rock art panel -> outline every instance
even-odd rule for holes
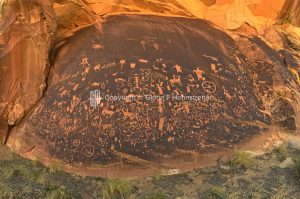
[[[78,31],[63,44],[59,44],[53,51],[55,57],[48,82],[48,87],[43,98],[19,126],[13,129],[9,143],[14,146],[19,143],[18,149],[34,145],[54,158],[60,159],[69,164],[82,165],[110,165],[118,162],[121,158],[130,161],[130,157],[151,161],[157,161],[165,155],[171,155],[175,150],[202,151],[231,146],[260,132],[261,129],[256,122],[269,124],[270,120],[263,112],[263,108],[252,87],[252,80],[246,71],[247,59],[242,55],[234,41],[228,35],[212,26],[204,20],[167,17],[128,15],[106,17],[100,32],[97,26],[86,27]]]

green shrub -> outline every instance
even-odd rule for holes
[[[281,161],[285,160],[288,156],[289,152],[288,145],[285,143],[282,144],[274,149],[277,154],[278,157],[280,161]]]
[[[238,151],[234,153],[230,161],[231,166],[237,168],[245,168],[243,169],[253,168],[255,159],[252,154],[251,154],[247,152],[242,151]]]
[[[212,187],[210,190],[211,195],[217,198],[224,199],[226,198],[226,192],[224,188],[218,187]]]
[[[129,197],[133,192],[134,190],[132,182],[129,181],[125,179],[109,179],[105,181],[101,188],[102,188],[100,193],[101,199],[125,199]]]

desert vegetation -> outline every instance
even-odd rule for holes
[[[245,151],[237,151],[233,153],[229,162],[222,162],[213,167],[198,169],[190,172],[173,175],[165,175],[161,173],[154,176],[141,179],[125,179],[121,178],[117,179],[110,178],[88,177],[66,173],[61,168],[59,163],[54,164],[49,167],[45,167],[36,160],[26,160],[14,154],[7,147],[1,147],[0,174],[0,193],[1,197],[12,199],[17,198],[74,199],[86,198],[105,199],[179,199],[208,198],[219,199],[226,198],[230,199],[241,198],[270,198],[275,199],[292,198],[300,198],[300,150],[296,148],[289,143],[284,142],[277,145],[272,149],[263,154],[257,154],[253,152]]]

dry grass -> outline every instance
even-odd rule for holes
[[[160,192],[156,192],[148,194],[147,194],[142,198],[145,199],[167,199],[168,198],[164,193]]]
[[[282,144],[274,149],[280,161],[282,161],[286,159],[288,157],[289,151],[288,145],[286,143],[282,143]]]
[[[129,197],[133,192],[134,190],[132,182],[129,181],[125,179],[107,179],[101,187],[100,195],[102,199],[125,199]]]

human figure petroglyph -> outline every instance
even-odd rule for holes
[[[217,65],[213,63],[210,64],[211,68],[211,70],[215,73],[213,74],[218,74],[222,69],[220,64],[217,64]]]
[[[80,64],[81,65],[84,67],[86,66],[84,65],[89,65],[88,59],[89,58],[85,57],[83,58],[82,59],[82,60]]]
[[[175,68],[177,73],[183,73],[182,68],[182,66],[181,66],[177,64],[174,66],[172,67]]]
[[[197,77],[198,81],[202,81],[206,79],[203,77],[203,76],[205,72],[199,68],[195,69],[197,70],[193,70],[193,73],[195,73]]]
[[[134,84],[136,89],[140,88],[139,87],[139,82],[140,84],[139,78],[140,77],[136,76],[134,78]]]
[[[121,72],[123,69],[123,67],[126,62],[126,59],[121,59],[119,62],[121,66],[120,65]]]
[[[160,84],[156,84],[157,89],[159,94],[162,95],[164,94],[162,86],[163,86],[163,82],[158,83]]]

